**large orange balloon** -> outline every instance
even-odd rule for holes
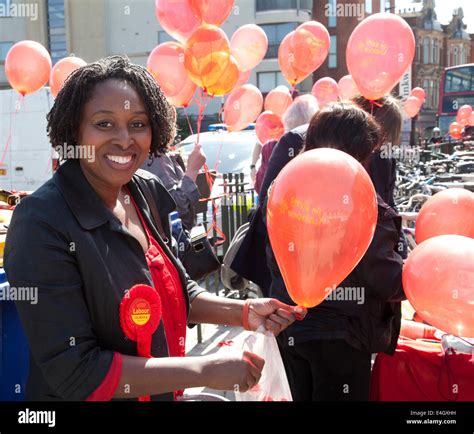
[[[279,116],[283,116],[288,107],[292,104],[292,98],[290,90],[285,86],[281,85],[270,91],[267,95],[265,99],[264,108],[267,111],[271,111]]]
[[[235,89],[228,97],[224,105],[224,120],[227,126],[228,131],[240,131],[256,120],[262,109],[263,103],[263,97],[260,90],[255,85],[247,84]]]
[[[459,109],[457,113],[457,117],[456,121],[461,125],[464,126],[468,125],[469,121],[469,117],[470,117],[473,111],[471,106],[469,105],[464,105],[459,108]]]
[[[413,60],[415,51],[415,41],[413,32],[408,24],[397,15],[389,13],[377,13],[363,20],[352,33],[347,44],[346,55],[347,66],[361,94],[368,99],[376,100],[388,94],[399,81]]]
[[[272,248],[289,294],[296,304],[306,307],[312,307],[317,305],[348,276],[364,255],[372,240],[377,220],[377,204],[375,191],[369,176],[361,164],[348,154],[334,149],[322,148],[307,151],[295,158],[285,166],[276,179],[269,194],[267,217],[267,227]]]
[[[239,79],[240,75],[239,68],[237,62],[233,56],[230,56],[229,61],[226,68],[223,72],[220,78],[214,84],[207,86],[206,91],[209,95],[216,96],[221,96],[226,94],[232,91]]]
[[[170,103],[176,106],[187,106],[194,94],[197,86],[190,80],[184,66],[184,46],[178,42],[166,42],[155,47],[150,54],[147,60],[147,69],[152,74]]]
[[[47,83],[50,77],[52,63],[51,58],[47,50],[39,43],[34,41],[26,40],[14,44],[9,50],[5,59],[5,74],[12,88],[21,94],[26,95],[34,92],[38,90]]]
[[[262,28],[254,24],[248,24],[240,27],[233,33],[230,43],[231,53],[237,60],[241,71],[247,71],[258,65],[264,57],[267,51],[268,45],[268,39]]]
[[[356,85],[351,75],[346,75],[341,78],[338,83],[338,87],[340,98],[346,100],[350,100],[352,99],[359,93]]]
[[[315,96],[318,102],[320,107],[324,107],[330,103],[338,100],[339,95],[339,91],[337,82],[333,79],[329,77],[323,77],[315,82],[315,84],[313,85],[311,93]]]
[[[419,112],[421,108],[422,104],[422,103],[418,98],[418,97],[413,96],[409,96],[404,103],[404,109],[407,115],[411,118],[415,117]]]
[[[65,81],[73,71],[87,64],[83,59],[73,56],[69,56],[58,61],[54,66],[51,71],[49,82],[52,95],[56,97],[63,85]]]
[[[231,12],[234,4],[234,0],[188,0],[191,10],[201,23],[212,24],[218,26],[222,24],[227,19]]]
[[[184,44],[193,31],[201,24],[200,20],[195,16],[190,7],[189,0],[155,0],[155,9],[157,20],[166,32],[179,41]]]
[[[184,65],[189,78],[196,84],[205,90],[217,82],[225,72],[230,61],[230,47],[228,39],[226,35],[220,28],[210,25],[202,25],[190,36],[186,44],[184,60]]]
[[[469,237],[474,238],[474,194],[468,190],[457,188],[452,188],[438,193],[431,197],[423,206],[420,211],[416,221],[416,241],[418,244],[428,239],[439,235],[452,234],[463,235]]]
[[[441,235],[427,240],[416,247],[409,255],[403,270],[403,285],[406,296],[422,319],[431,325],[450,334],[466,337],[474,338],[474,317],[473,313],[474,297],[474,239],[458,235]]]
[[[283,75],[292,87],[307,77],[319,67],[325,60],[329,51],[330,39],[327,29],[321,24],[314,21],[310,21],[301,25],[295,30],[286,35],[280,44],[278,55],[279,64]]]
[[[265,111],[260,114],[256,121],[255,129],[258,140],[263,144],[269,140],[274,139],[278,140],[284,133],[284,126],[280,116],[270,111]]]

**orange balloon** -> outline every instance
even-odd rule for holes
[[[257,119],[255,128],[257,137],[260,143],[264,144],[269,140],[274,139],[278,140],[284,133],[284,126],[280,116],[270,111],[265,111],[259,115]]]
[[[201,23],[197,17],[193,14],[189,4],[189,0],[155,0],[155,9],[156,17],[161,26],[166,32],[179,41],[184,44],[193,31],[197,29]]]
[[[457,113],[457,117],[456,121],[461,125],[464,126],[468,125],[469,121],[469,118],[473,112],[472,107],[469,105],[464,105],[459,108],[459,109]]]
[[[419,112],[421,108],[422,104],[422,103],[417,97],[413,96],[409,96],[405,102],[404,103],[404,109],[407,115],[411,118],[415,117]]]
[[[206,92],[210,95],[215,96],[221,96],[226,94],[232,91],[239,79],[240,73],[237,62],[233,56],[230,56],[229,61],[226,68],[221,76],[216,83],[210,85],[206,88]]]
[[[48,82],[50,76],[52,64],[51,58],[45,47],[39,43],[34,41],[26,40],[14,44],[9,50],[5,59],[5,74],[12,88],[13,88],[22,95],[26,95],[35,92]]]
[[[468,121],[468,125],[470,126],[474,126],[474,112],[469,116]]]
[[[228,97],[224,105],[224,120],[227,126],[228,131],[240,131],[256,120],[262,109],[263,105],[263,97],[261,92],[255,85],[247,84],[235,89]]]
[[[457,122],[452,122],[449,127],[449,132],[452,138],[456,139],[460,139],[462,136],[462,131],[463,127]]]
[[[267,226],[271,245],[288,292],[294,302],[298,305],[309,308],[317,305],[348,276],[362,258],[370,244],[375,230],[377,217],[377,204],[375,191],[369,176],[361,164],[348,154],[335,149],[321,148],[307,151],[293,159],[285,166],[276,179],[269,193],[267,216]]]
[[[325,60],[329,51],[330,39],[327,29],[321,24],[315,21],[311,21],[302,24],[294,31],[285,36],[280,45],[278,55],[279,64],[283,75],[292,87],[302,81],[318,68]]]
[[[147,69],[153,76],[170,103],[176,106],[187,106],[194,94],[197,86],[192,82],[188,76],[184,66],[184,46],[178,42],[166,42],[155,47],[150,54],[147,60]]]
[[[413,96],[418,98],[422,104],[424,103],[426,96],[424,89],[423,89],[420,87],[414,87],[410,93],[410,96]]]
[[[239,78],[235,86],[235,88],[237,88],[247,83],[250,77],[252,72],[251,70],[245,71],[241,71],[239,67],[240,72],[239,73]]]
[[[458,235],[441,235],[427,240],[416,247],[409,255],[403,270],[403,288],[408,299],[422,319],[431,325],[450,334],[465,337],[474,337],[474,317],[473,313],[474,297],[474,239]]]
[[[227,19],[231,12],[234,4],[234,0],[188,0],[191,10],[201,23],[212,24],[218,26],[222,24]]]
[[[283,116],[288,107],[292,104],[292,97],[290,91],[286,86],[280,85],[275,88],[268,93],[265,99],[264,108],[267,111],[271,111],[279,116]]]
[[[378,13],[370,16],[361,22],[352,33],[347,44],[346,55],[347,66],[361,94],[368,99],[376,100],[388,94],[399,81],[413,60],[415,51],[415,41],[413,32],[408,24],[400,17],[391,13]]]
[[[338,86],[337,82],[333,79],[329,77],[324,77],[315,82],[315,84],[313,85],[311,93],[315,96],[321,108],[331,103],[338,100],[339,92]]]
[[[186,44],[184,60],[184,65],[189,78],[196,84],[201,87],[206,91],[208,87],[216,83],[222,76],[226,70],[230,59],[230,47],[228,39],[226,35],[220,28],[210,25],[202,25],[190,36]]]
[[[356,85],[351,75],[346,75],[341,78],[338,83],[338,87],[340,98],[346,100],[350,100],[356,96],[359,93]]]
[[[416,242],[419,244],[427,239],[440,235],[451,234],[461,235],[474,238],[474,193],[464,189],[458,188],[452,188],[440,192],[431,197],[423,206],[420,211],[416,221]]]
[[[56,97],[63,85],[65,81],[73,71],[87,64],[83,59],[73,56],[69,56],[58,61],[54,66],[51,71],[49,81],[51,92],[54,98]]]
[[[262,28],[254,24],[248,24],[240,27],[233,33],[230,43],[231,53],[237,60],[241,71],[246,71],[250,70],[259,64],[266,54],[268,46],[268,39]]]

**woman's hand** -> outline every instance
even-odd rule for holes
[[[189,155],[187,161],[187,166],[186,170],[185,175],[192,179],[195,182],[199,171],[206,162],[206,157],[202,149],[202,145],[195,145],[192,152]]]
[[[219,353],[203,357],[203,367],[202,372],[204,376],[207,387],[218,390],[232,390],[241,392],[245,392],[257,384],[260,379],[262,370],[265,362],[262,358],[257,355],[247,351],[243,351],[239,353],[233,352]]]
[[[299,306],[291,306],[283,303],[275,299],[269,298],[264,298],[262,299],[248,300],[249,305],[248,318],[248,328],[254,331],[263,326],[266,330],[270,330],[276,336],[290,325],[297,319],[302,320],[308,311],[304,308]]]

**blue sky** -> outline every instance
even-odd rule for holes
[[[438,20],[443,24],[447,24],[451,19],[453,10],[462,7],[464,12],[464,23],[467,24],[467,31],[470,33],[474,33],[474,0],[436,0],[436,11]],[[414,2],[411,0],[396,0],[396,11],[401,8],[414,8],[421,9],[422,5],[422,1]]]

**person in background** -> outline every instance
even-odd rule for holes
[[[433,144],[441,143],[443,140],[443,138],[441,134],[441,130],[437,127],[434,127],[432,131],[432,136],[430,140],[430,143]]]
[[[194,147],[187,160],[187,165],[185,165],[179,152],[175,150],[170,150],[163,153],[159,153],[158,157],[150,156],[149,161],[142,164],[142,169],[149,171],[158,177],[163,183],[165,187],[176,202],[178,213],[186,229],[190,230],[194,226],[195,218],[194,206],[198,203],[200,196],[196,183],[196,179],[199,172],[202,167],[206,162],[206,158],[200,145]],[[173,106],[174,119],[176,123],[176,111]]]
[[[377,195],[378,217],[373,239],[367,251],[359,263],[344,281],[336,286],[344,288],[361,288],[362,292],[358,299],[326,299],[318,306],[311,308],[303,321],[292,325],[277,338],[292,392],[294,401],[353,401],[368,400],[370,386],[371,354],[377,352],[394,353],[399,333],[401,320],[401,300],[405,299],[402,284],[402,258],[395,252],[400,226],[400,216]],[[333,103],[318,112],[313,118],[307,130],[304,151],[326,147],[346,152],[367,167],[373,151],[382,144],[382,131],[371,115],[355,105],[346,103]],[[270,295],[289,304],[293,303],[287,291],[269,241],[266,242],[267,261],[272,275]],[[334,182],[338,182],[337,173],[334,173]],[[263,205],[265,215],[267,200]]]
[[[358,96],[353,99],[354,103],[373,116],[380,126],[382,130],[382,145],[379,149],[375,150],[370,159],[368,167],[368,172],[374,185],[376,192],[381,196],[385,203],[395,209],[396,207],[394,196],[396,181],[397,162],[393,154],[393,150],[400,147],[400,140],[403,117],[402,110],[399,100],[390,95],[388,95],[376,101],[370,101],[362,96]],[[405,260],[408,254],[407,239],[401,229],[399,243],[397,247],[399,253]]]
[[[314,114],[318,111],[319,107],[316,98],[313,96],[308,94],[296,98],[292,104],[288,108],[285,112],[282,118],[283,124],[286,132],[290,131],[304,124],[308,124]],[[261,188],[273,149],[278,142],[278,140],[268,140],[263,146],[261,152],[261,164],[256,174],[255,185],[255,191],[260,195]]]

